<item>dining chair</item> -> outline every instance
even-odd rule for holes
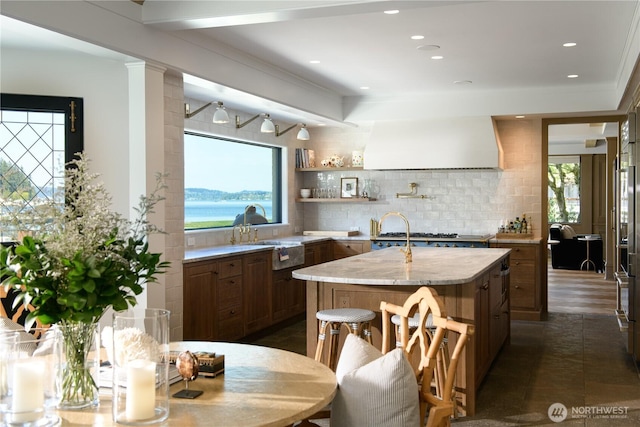
[[[400,306],[383,301],[380,306],[382,314],[382,353],[390,352],[391,334],[395,329],[390,321],[393,315],[399,316],[399,346],[404,349],[405,354],[414,367],[415,375],[419,386],[420,412],[421,422],[428,427],[450,426],[451,417],[455,416],[455,375],[464,346],[474,331],[473,325],[459,322],[447,317],[443,302],[433,288],[421,287]],[[424,327],[410,328],[409,322],[418,312],[418,325],[426,325],[429,317],[435,330]],[[453,343],[453,351],[449,348],[448,358],[444,357],[444,340],[449,332],[456,334],[456,340],[448,340],[447,347]]]
[[[18,291],[10,288],[6,289],[4,286],[0,286],[0,318],[5,318],[18,325],[25,326],[26,318],[33,306],[26,306],[21,302],[16,304],[15,300],[18,295]],[[43,325],[37,318],[33,326],[33,327],[38,328],[38,332],[35,332],[36,338],[38,338],[43,328],[47,328],[50,325]]]

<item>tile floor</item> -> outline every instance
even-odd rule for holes
[[[551,312],[547,321],[511,321],[511,342],[503,348],[479,390],[476,416],[456,419],[452,424],[459,427],[494,426],[554,426],[559,425],[592,427],[609,426],[640,426],[640,378],[637,367],[625,350],[625,335],[619,332],[617,321],[613,314],[585,314],[566,312]],[[305,354],[305,322],[301,321],[257,340],[255,344],[271,346]],[[563,422],[555,423],[548,416],[549,407],[555,403],[561,403],[567,408],[568,416]],[[610,411],[615,409],[622,412],[619,419],[604,415],[573,415],[571,411]]]

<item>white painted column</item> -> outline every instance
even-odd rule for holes
[[[156,185],[155,175],[165,171],[164,127],[164,76],[165,68],[144,62],[127,63],[129,75],[129,186],[130,217],[134,217],[136,213],[133,208],[138,206],[140,194],[149,195]],[[158,282],[145,286],[145,292],[138,297],[137,310],[143,310],[147,308],[165,308],[165,284],[164,275],[158,275]],[[165,229],[165,214],[164,203],[162,202],[155,208],[155,213],[149,216],[150,221],[162,229]],[[165,235],[153,235],[149,237],[150,251],[166,253]]]

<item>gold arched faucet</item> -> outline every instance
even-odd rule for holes
[[[412,256],[410,240],[410,228],[408,219],[402,214],[398,212],[388,212],[381,217],[378,223],[378,231],[382,231],[382,224],[385,219],[389,216],[397,216],[401,218],[405,222],[406,228],[406,236],[407,240],[406,244],[406,248],[400,248],[401,251],[405,253],[405,263],[409,263],[412,262]]]

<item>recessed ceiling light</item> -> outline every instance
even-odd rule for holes
[[[411,39],[414,40],[420,40],[424,39],[424,36],[422,35],[415,35],[411,36]]]
[[[523,115],[516,115],[515,118],[517,119],[521,119],[526,117]]]
[[[571,75],[567,75],[567,78],[573,79],[574,78],[578,78],[578,75],[576,74],[569,74]]]
[[[563,47],[573,47],[577,45],[577,43],[573,42],[568,42],[563,44]]]
[[[371,88],[368,86],[361,86],[360,89],[364,90],[368,90]]]
[[[443,56],[439,55],[434,55],[436,56],[432,56],[431,59],[436,60],[440,60],[444,58]]]
[[[314,64],[318,64],[321,62],[318,60],[310,60],[309,63]]]
[[[452,83],[462,85],[470,84],[473,82],[470,80],[457,80]]]
[[[421,45],[416,48],[416,49],[425,51],[429,51],[441,49],[439,45]]]
[[[389,15],[398,14],[399,12],[399,10],[387,10],[385,11],[384,12],[384,13]]]

